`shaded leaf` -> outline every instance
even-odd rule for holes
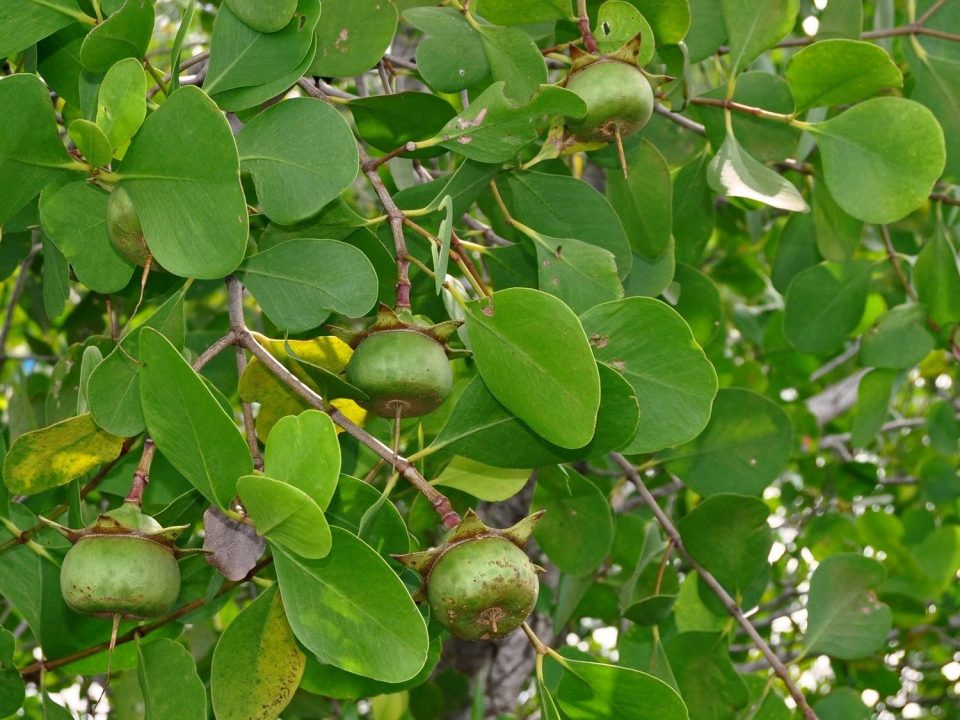
[[[203,514],[204,528],[204,538],[203,549],[209,551],[206,557],[207,561],[221,572],[228,580],[239,581],[246,577],[256,564],[266,548],[265,540],[258,535],[254,528],[226,516],[217,507],[211,506]]]

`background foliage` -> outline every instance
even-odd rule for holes
[[[7,0],[0,7],[0,271],[4,482],[0,491],[0,716],[155,718],[605,718],[745,720],[960,717],[960,483],[957,476],[960,285],[957,258],[960,157],[960,4],[947,0],[590,0],[451,0],[441,6],[415,0],[155,0]],[[190,525],[179,545],[211,552],[181,560],[183,587],[174,611],[153,621],[121,624],[105,700],[109,621],[75,615],[62,602],[57,573],[68,543],[38,522],[39,515],[79,528],[122,501],[138,468],[149,473],[142,506],[165,525]],[[545,509],[528,551],[546,570],[529,640],[520,630],[499,643],[455,641],[410,597],[420,580],[391,556],[439,544],[446,524],[471,507],[498,528]],[[364,395],[342,377],[352,351],[328,326],[357,331],[381,301],[440,321],[457,320],[454,395],[433,414],[402,421],[394,455],[391,423],[363,412]],[[625,175],[613,145],[579,143],[563,130],[587,109],[562,83],[572,56],[585,47],[609,54],[639,35],[638,59],[657,88],[656,113],[643,130],[624,139]],[[105,231],[108,207],[124,191],[137,211],[152,258],[149,274],[116,249]]]

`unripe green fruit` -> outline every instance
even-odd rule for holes
[[[126,534],[102,535],[93,534],[81,537],[68,552],[62,564],[60,579],[62,595],[67,605],[77,612],[108,617],[118,614],[126,618],[146,619],[162,615],[170,609],[178,597],[181,581],[179,567],[172,548],[136,535]]]
[[[402,418],[424,415],[436,409],[447,397],[452,387],[453,380],[449,361],[441,344],[425,334],[411,330],[386,330],[373,333],[362,340],[352,355],[346,371],[346,380],[370,396],[360,404],[373,413],[382,417],[394,418],[399,407]]]
[[[140,266],[144,266],[150,253],[144,237],[141,225],[129,194],[123,188],[118,186],[110,194],[107,205],[107,232],[114,247],[123,257]]]
[[[436,562],[427,579],[427,597],[436,619],[456,637],[468,640],[479,640],[503,637],[517,629],[527,618],[535,606],[539,590],[539,583],[536,569],[522,549],[505,538],[494,536],[483,536],[456,544],[444,553]]]
[[[650,119],[654,106],[654,95],[651,85],[638,67],[616,60],[603,60],[591,64],[571,74],[565,86],[583,99],[588,109],[583,119],[571,121],[567,124],[579,140],[587,142],[611,142],[615,140],[618,129],[621,137],[626,137],[643,127]]]

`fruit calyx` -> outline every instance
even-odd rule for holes
[[[68,528],[41,517],[43,522],[56,530],[73,543],[61,566],[61,591],[66,604],[76,612],[105,617],[143,619],[155,617],[168,611],[179,595],[180,575],[177,558],[204,551],[197,549],[182,549],[175,546],[174,541],[188,526],[163,527],[151,516],[143,514],[137,504],[126,502],[119,507],[101,515],[90,526],[77,530]]]
[[[430,550],[394,556],[403,565],[418,572],[424,579],[424,585],[414,598],[428,601],[435,617],[453,636],[468,640],[482,640],[504,637],[518,628],[533,610],[539,591],[538,575],[545,571],[531,562],[523,550],[543,512],[532,514],[508,529],[491,529],[470,509],[459,525],[449,533],[443,544]]]
[[[375,414],[387,418],[420,416],[433,411],[444,401],[452,388],[453,378],[448,359],[463,355],[465,351],[451,348],[447,341],[461,324],[458,320],[433,324],[406,311],[397,312],[381,304],[375,322],[364,330],[356,332],[334,327],[329,328],[333,334],[355,349],[345,370],[346,380],[368,396],[358,403]]]
[[[613,54],[591,55],[582,52],[574,53],[571,69],[564,82],[565,87],[578,95],[584,100],[587,110],[582,119],[568,121],[568,130],[579,141],[589,143],[603,143],[618,142],[642,128],[650,120],[654,105],[653,89],[643,70],[637,65],[636,58],[639,52],[639,42],[631,41]]]

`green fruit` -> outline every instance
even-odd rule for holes
[[[346,380],[369,395],[369,399],[360,403],[377,416],[393,418],[399,409],[403,418],[428,414],[442,404],[452,388],[452,373],[449,361],[442,345],[431,337],[414,330],[399,329],[374,332],[361,341],[352,355],[346,371]]]
[[[150,253],[144,237],[141,225],[130,196],[123,188],[118,186],[110,194],[107,205],[107,231],[111,241],[117,251],[128,260],[140,266],[144,266]]]
[[[570,121],[568,125],[578,139],[585,142],[609,142],[614,141],[618,130],[621,137],[626,137],[643,127],[650,119],[654,106],[654,95],[651,85],[638,67],[616,60],[600,60],[573,72],[568,78],[566,88],[576,93],[586,102],[587,114],[580,120]]]
[[[524,552],[511,541],[502,537],[488,535],[466,540],[450,547],[434,564],[426,580],[427,597],[436,619],[456,637],[468,640],[479,640],[503,637],[517,629],[531,613],[537,600],[539,585],[536,569]]]
[[[170,609],[178,596],[180,588],[180,571],[172,548],[138,535],[120,533],[116,534],[90,534],[80,538],[68,552],[62,564],[60,579],[62,595],[67,605],[77,612],[108,617],[118,614],[126,618],[146,619],[162,615]]]

